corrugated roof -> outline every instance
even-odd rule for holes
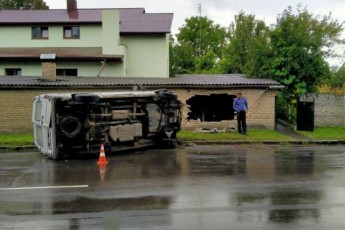
[[[184,74],[186,75],[177,75],[183,82],[183,84],[204,85],[275,85],[280,83],[270,79],[248,78],[241,74],[196,74],[190,75]]]
[[[102,21],[102,9],[80,9],[70,12],[64,9],[53,9],[51,10],[0,10],[0,25],[16,25],[39,24],[100,24]],[[120,33],[170,33],[172,24],[173,14],[171,13],[145,13],[144,8],[118,8],[120,15]]]
[[[42,77],[6,76],[0,77],[0,87],[4,88],[11,87],[90,87],[97,87],[101,86],[108,87],[123,87],[127,86],[130,87],[134,85],[142,85],[148,87],[226,87],[263,87],[276,86],[281,87],[281,84],[273,80],[267,79],[255,79],[247,78],[242,75],[236,74],[229,74],[225,75],[184,75],[173,78],[153,78],[131,77],[57,77],[57,81],[54,82],[42,81]]]

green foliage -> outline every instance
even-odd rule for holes
[[[291,103],[298,95],[315,92],[318,86],[322,83],[323,79],[330,77],[330,69],[325,59],[335,54],[331,48],[338,43],[342,30],[341,24],[336,21],[332,20],[330,16],[326,16],[321,19],[317,16],[316,17],[309,13],[306,8],[302,9],[299,5],[297,9],[297,14],[294,14],[291,6],[287,9],[278,17],[276,26],[271,32],[271,41],[272,53],[269,61],[270,67],[269,76],[283,84],[285,87],[282,94],[288,103]]]
[[[345,64],[343,64],[340,68],[334,69],[333,68],[331,78],[326,80],[325,83],[331,86],[332,89],[340,89],[344,87],[345,87]]]
[[[256,20],[254,15],[247,15],[242,11],[237,15],[235,17],[235,22],[230,24],[229,35],[229,44],[225,50],[222,63],[221,64],[222,72],[229,73],[243,73],[249,76],[258,76],[265,77],[267,72],[267,57],[269,49],[269,29],[262,20]]]
[[[218,61],[221,57],[222,51],[226,42],[226,30],[222,27],[206,17],[192,17],[186,20],[186,24],[178,30],[180,31],[176,36],[176,42],[172,37],[170,40],[171,44],[170,49],[170,65],[171,75],[187,73],[213,73]]]
[[[44,10],[49,9],[49,8],[43,0],[0,0],[0,9],[35,9],[39,10],[43,9]]]

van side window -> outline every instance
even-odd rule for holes
[[[41,120],[41,115],[42,105],[42,101],[36,101],[35,112],[35,121],[40,122]]]

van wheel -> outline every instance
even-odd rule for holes
[[[59,119],[58,126],[61,131],[62,134],[68,138],[73,138],[77,137],[81,130],[82,125],[81,124],[78,118],[73,116],[64,116]]]
[[[98,102],[99,100],[99,96],[97,95],[85,93],[81,94],[78,94],[74,95],[74,97],[75,101],[80,102]]]

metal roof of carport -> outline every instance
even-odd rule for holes
[[[44,81],[41,76],[30,77],[28,76],[0,76],[0,88],[39,88],[43,87],[50,88],[62,88],[66,87],[71,88],[85,88],[92,87],[115,88],[113,87],[126,88],[131,87],[134,85],[141,85],[147,88],[194,88],[192,87],[201,88],[237,87],[256,88],[265,88],[269,87],[274,88],[282,88],[283,86],[279,83],[273,80],[267,79],[259,79],[247,78],[243,75],[237,74],[226,74],[222,75],[181,75],[173,78],[133,77],[57,77],[57,81]]]

